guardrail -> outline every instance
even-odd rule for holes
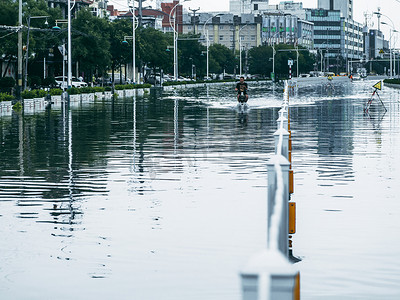
[[[291,137],[289,113],[289,98],[294,86],[285,80],[284,98],[277,121],[277,130],[274,134],[275,144],[275,153],[267,163],[268,173],[268,201],[267,248],[252,257],[241,271],[242,295],[242,300],[263,300],[270,299],[287,300],[300,299],[300,275],[289,259],[291,256],[291,247],[290,234],[295,233],[295,203],[290,201],[290,196],[293,192],[293,172],[291,168]]]

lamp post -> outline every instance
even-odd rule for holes
[[[30,25],[31,19],[35,19],[44,18],[46,19],[45,23],[46,25],[48,24],[47,20],[48,16],[28,16],[27,25],[28,25],[27,32],[27,41],[26,48],[25,67],[25,72],[24,81],[24,85],[23,89],[25,90],[27,87],[27,79],[28,67],[29,49],[29,45],[30,29]]]
[[[132,14],[132,28],[133,26],[132,33],[132,45],[133,43],[132,50],[132,57],[133,61],[132,65],[133,71],[133,78],[132,76],[133,83],[136,83],[136,48],[135,41],[136,43],[135,31],[139,24],[137,23],[136,25],[136,17],[135,12],[134,1],[132,1],[128,0],[128,3],[129,9]]]
[[[19,0],[19,7],[18,26],[20,27],[18,31],[18,63],[17,88],[17,95],[20,100],[21,97],[20,93],[22,89],[22,71],[23,67],[22,56],[22,0]]]
[[[208,29],[206,30],[207,23],[213,18],[223,14],[217,14],[213,16],[212,16],[208,19],[206,21],[203,26],[203,35],[205,36],[206,40],[206,64],[207,64],[206,68],[206,72],[207,80],[209,77],[209,48],[210,44],[209,37],[209,31]]]
[[[64,92],[66,87],[65,80],[65,61],[67,61],[66,57],[65,40],[63,40],[63,43],[61,48],[60,51],[62,54],[62,83],[61,88],[62,88]],[[67,24],[68,22],[68,20],[62,19],[61,20],[57,20],[55,21],[56,25],[52,28],[55,30],[61,30],[61,29],[58,25],[59,23],[63,24]]]
[[[174,38],[174,80],[177,81],[178,79],[178,48],[178,36],[179,34],[177,30],[176,29],[176,12],[175,10],[178,5],[180,5],[180,1],[178,0],[176,5],[172,8],[169,15],[169,20],[170,26],[173,30],[174,34],[173,40]],[[174,13],[173,20],[174,20],[172,25],[172,21],[171,23],[172,16]],[[191,0],[184,0],[181,2],[186,2]]]
[[[395,72],[393,74],[393,66],[395,66],[395,55],[394,58],[394,62],[392,58],[393,57],[392,52],[393,52],[393,48],[392,39],[393,33],[398,32],[394,27],[393,24],[391,25],[383,21],[382,20],[381,24],[384,25],[390,26],[390,36],[389,40],[390,46],[389,44],[390,60],[390,76],[393,77],[393,75]],[[388,19],[390,20],[389,17]]]
[[[72,86],[72,49],[71,40],[72,42],[71,35],[71,12],[75,5],[76,1],[75,0],[71,8],[71,0],[68,0],[68,19],[67,17],[68,23],[68,36],[67,55],[68,66],[67,71],[67,84],[68,88],[71,88]]]
[[[378,12],[374,12],[378,17],[378,30],[380,30],[380,24],[382,24],[386,25],[391,26],[392,29],[395,30],[394,22],[386,15],[385,15],[380,12],[380,8],[378,8]],[[393,76],[392,69],[392,43],[391,41],[392,33],[390,33],[390,74],[391,78]],[[385,22],[380,22],[381,15],[387,18],[391,23],[391,25]]]
[[[241,31],[249,24],[246,24],[240,28],[238,33],[239,37],[239,57],[240,55],[239,60],[239,68],[240,76],[242,76],[242,50],[241,35],[240,36]]]

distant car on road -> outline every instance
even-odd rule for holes
[[[56,76],[55,79],[57,85],[61,88],[68,88],[67,77],[68,76],[64,76],[64,82],[63,80],[63,76]],[[78,87],[76,88],[85,87],[89,85],[86,82],[76,79],[76,77],[72,76],[72,81],[71,83],[72,87]]]

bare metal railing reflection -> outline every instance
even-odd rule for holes
[[[289,234],[295,233],[294,214],[289,213],[294,211],[295,204],[290,202],[290,194],[293,193],[293,173],[291,169],[291,139],[289,113],[289,100],[291,92],[294,88],[291,82],[285,81],[284,97],[277,121],[277,130],[274,134],[275,146],[275,153],[271,158],[267,164],[268,172],[268,195],[267,248],[252,257],[241,271],[242,287],[242,299],[245,300],[277,299],[281,300],[290,299],[299,299],[299,273],[292,264],[290,247],[291,243]]]

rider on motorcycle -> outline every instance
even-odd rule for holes
[[[236,90],[238,94],[237,97],[238,102],[241,102],[240,99],[241,94],[243,93],[244,97],[244,102],[247,102],[248,100],[248,93],[247,95],[248,86],[246,82],[245,83],[244,78],[242,75],[240,78],[240,83],[239,81],[236,85],[235,92]]]

